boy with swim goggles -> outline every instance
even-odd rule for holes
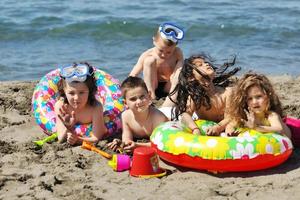
[[[87,76],[91,76],[93,73],[90,72],[90,68],[88,65],[84,64],[76,64],[69,66],[65,66],[60,69],[60,73],[63,78],[65,78],[66,82],[68,82],[69,83],[74,81],[83,82],[87,79]]]
[[[175,43],[176,43],[184,38],[184,31],[182,29],[175,25],[171,23],[163,23],[163,24],[159,26],[159,28],[160,36],[165,39],[170,40]]]
[[[159,27],[152,39],[153,41],[153,47],[143,52],[140,56],[137,62],[134,66],[129,75],[130,76],[137,76],[141,73],[143,73],[144,80],[150,93],[152,99],[158,99],[167,96],[173,87],[177,82],[177,73],[183,64],[183,54],[180,48],[177,47],[178,41],[183,40],[184,36],[184,31],[176,25],[169,23],[162,23]]]

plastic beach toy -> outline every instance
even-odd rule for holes
[[[109,154],[104,151],[101,150],[97,148],[92,144],[88,142],[84,141],[83,142],[81,148],[95,152],[104,157],[108,159],[111,159],[112,157],[113,156]]]
[[[235,137],[207,136],[206,133],[207,128],[213,126],[216,122],[202,120],[195,121],[201,132],[201,135],[194,135],[190,129],[183,124],[179,122],[172,121],[161,124],[155,128],[150,138],[153,147],[161,158],[174,164],[195,169],[219,172],[256,171],[276,166],[287,160],[292,153],[293,149],[293,146],[290,139],[285,136],[274,132],[266,133],[261,133],[255,130],[246,128],[241,128],[237,129],[242,133]]]
[[[66,67],[59,69],[54,70],[43,76],[35,88],[32,99],[32,108],[34,116],[36,122],[43,130],[47,135],[51,135],[56,133],[56,116],[54,110],[54,106],[58,98],[58,85],[61,79],[61,70],[65,77],[75,78],[74,76],[78,77],[82,77],[86,76],[86,72],[84,66],[80,65],[75,68],[71,66],[70,68]],[[124,109],[123,100],[120,88],[119,81],[107,73],[101,70],[94,68],[94,72],[93,75],[95,79],[95,83],[97,87],[97,91],[95,95],[96,100],[102,103],[103,107],[103,111],[104,121],[105,125],[108,130],[107,136],[113,135],[121,130],[121,123],[120,114]],[[75,133],[79,135],[88,135],[92,134],[92,128],[91,124],[80,124],[75,127]],[[76,69],[78,71],[73,71]]]
[[[119,172],[124,171],[130,169],[131,165],[131,161],[130,156],[123,154],[115,154],[111,157],[113,158],[109,161],[108,160],[108,165],[115,171]]]
[[[284,120],[285,124],[290,128],[292,135],[292,139],[291,137],[292,142],[295,147],[300,147],[300,119],[293,118],[289,117],[284,118]]]
[[[39,147],[42,147],[45,143],[54,141],[57,137],[57,134],[55,133],[41,140],[36,141],[32,141]]]
[[[81,148],[88,150],[93,151],[99,154],[104,157],[104,158],[109,159],[108,164],[108,165],[112,167],[113,169],[114,170],[119,172],[127,170],[130,168],[131,161],[129,155],[117,154],[112,155],[105,152],[97,148],[92,144],[88,142],[84,141],[82,144]]]
[[[149,147],[138,147],[134,150],[132,164],[130,171],[130,175],[133,176],[143,178],[162,177],[162,176],[166,175],[166,170],[163,169],[159,167],[159,161],[156,152],[153,148]]]

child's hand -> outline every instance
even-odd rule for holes
[[[68,132],[67,135],[67,142],[71,145],[72,145],[76,144],[79,139],[79,137],[77,135],[70,132]]]
[[[107,145],[111,150],[116,151],[119,147],[120,149],[120,146],[122,142],[120,139],[114,139],[113,141],[107,144]]]
[[[256,125],[255,121],[256,122],[255,116],[253,111],[249,110],[249,112],[245,110],[245,112],[247,116],[247,122],[246,120],[242,120],[242,121],[244,124],[244,126],[249,128],[254,129]]]
[[[222,130],[221,131],[221,126],[217,124],[218,125],[215,125],[211,127],[208,128],[206,132],[207,135],[215,136],[219,135]]]
[[[192,130],[192,134],[199,135],[201,135],[200,129],[198,127],[193,129]]]
[[[60,109],[60,114],[58,116],[59,118],[63,123],[66,127],[67,129],[72,130],[76,122],[75,113],[73,110],[70,114],[68,110],[68,106],[69,105],[65,104]]]
[[[133,141],[127,141],[129,142],[125,142],[125,147],[124,148],[125,152],[131,152],[135,149],[136,145],[137,144]]]
[[[230,126],[226,126],[225,131],[225,133],[229,136],[238,136],[240,133],[240,131],[236,130],[234,127]]]

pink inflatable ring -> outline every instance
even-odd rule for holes
[[[58,96],[58,89],[57,84],[61,79],[60,75],[60,71],[61,70],[57,69],[50,72],[43,77],[35,87],[32,99],[32,107],[34,118],[37,123],[43,130],[47,135],[51,135],[56,132],[56,116],[54,112],[54,105],[57,100]],[[108,130],[108,135],[112,135],[112,134],[120,131],[121,127],[120,113],[124,110],[123,100],[120,89],[119,81],[103,71],[95,68],[94,76],[96,81],[97,91],[95,96],[98,101],[102,103],[104,110],[104,119],[105,125]],[[76,125],[75,130],[76,133],[79,134],[89,135],[92,129],[91,123],[90,125]]]

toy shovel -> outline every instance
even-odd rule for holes
[[[84,141],[83,142],[81,148],[88,150],[93,151],[99,154],[107,159],[111,159],[112,157],[112,155],[107,153],[106,152],[101,150],[97,148],[92,144],[88,142]]]
[[[105,152],[97,148],[92,144],[88,142],[84,141],[83,142],[81,148],[88,150],[93,151],[99,154],[109,160],[108,163],[109,166],[113,168],[113,170],[118,171],[124,171],[130,168],[130,158],[128,155],[116,154],[112,155]]]
[[[45,143],[53,141],[57,138],[57,133],[56,133],[52,134],[52,135],[45,138],[41,140],[36,141],[32,141],[39,147],[42,147]]]

